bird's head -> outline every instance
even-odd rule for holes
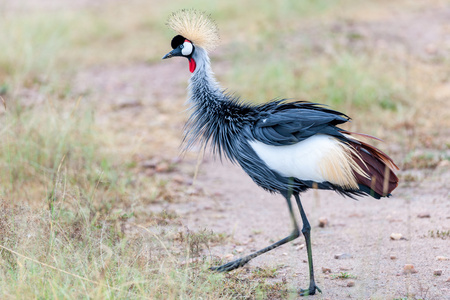
[[[192,74],[195,71],[196,67],[196,63],[193,57],[192,56],[194,52],[195,48],[192,42],[181,35],[178,35],[173,38],[171,42],[171,46],[173,50],[166,54],[162,59],[165,59],[170,58],[175,56],[179,56],[186,57],[189,61],[189,69]]]
[[[195,52],[196,47],[202,48],[209,51],[215,48],[219,41],[218,29],[213,20],[207,14],[191,9],[184,9],[170,15],[167,25],[178,34],[172,39],[171,46],[173,50],[166,54],[163,59],[179,56],[186,57],[189,61],[189,69],[192,73],[196,70],[197,62],[193,56]]]

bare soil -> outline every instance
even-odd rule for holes
[[[403,183],[389,199],[377,200],[367,197],[355,201],[327,191],[309,191],[302,196],[302,201],[313,228],[312,233],[313,253],[317,283],[324,291],[317,299],[391,299],[409,296],[421,299],[450,299],[450,285],[447,281],[450,271],[449,262],[435,260],[439,256],[450,256],[449,239],[431,238],[431,231],[448,230],[450,219],[449,189],[450,171],[448,164],[444,164],[435,170],[428,173],[423,181],[412,184]],[[233,236],[234,243],[210,249],[212,255],[233,259],[264,247],[288,235],[292,230],[284,197],[269,194],[257,187],[240,168],[227,163],[221,164],[208,159],[203,165],[197,184],[205,189],[206,196],[198,198],[191,202],[189,211],[184,212],[184,225],[194,229],[209,228],[217,232],[225,232]],[[279,268],[278,280],[286,278],[294,288],[306,288],[308,284],[308,269],[306,249],[302,246],[305,240],[301,237],[296,240],[255,259],[249,263],[249,268],[270,266]],[[404,264],[413,264],[418,273],[413,274],[403,274]],[[334,275],[343,272],[353,275],[356,279],[333,279]],[[349,254],[352,258],[335,260],[335,254]],[[401,233],[403,238],[399,240],[390,240],[391,233]],[[330,222],[323,228],[318,227],[321,216]],[[443,270],[443,276],[434,276],[433,272],[438,269]],[[349,280],[355,280],[355,287],[346,287]],[[330,268],[331,274],[322,273],[322,268]],[[430,218],[419,218],[425,214],[429,214]]]

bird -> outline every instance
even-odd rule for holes
[[[209,269],[219,272],[228,272],[247,264],[250,260],[297,238],[302,234],[305,239],[309,271],[309,288],[299,290],[300,296],[313,295],[317,292],[322,292],[315,282],[311,242],[311,226],[302,205],[300,194],[310,189],[331,190],[348,197],[370,196],[377,199],[390,196],[398,184],[398,179],[394,172],[398,167],[388,155],[363,140],[363,138],[377,139],[371,136],[347,131],[338,126],[350,121],[350,117],[319,103],[280,98],[270,100],[262,104],[252,104],[224,90],[215,79],[208,53],[218,45],[220,40],[217,25],[209,14],[193,9],[182,9],[171,14],[166,23],[176,34],[171,41],[172,50],[162,58],[183,57],[188,60],[191,75],[188,86],[188,103],[190,115],[184,128],[183,146],[186,151],[195,146],[210,147],[213,154],[221,158],[225,158],[240,166],[258,186],[269,192],[282,195],[286,200],[293,229],[288,236],[260,250],[238,259]],[[303,226],[300,231],[293,209],[292,196],[299,210]]]

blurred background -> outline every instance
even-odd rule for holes
[[[187,81],[190,76],[187,62],[181,59],[160,60],[170,49],[170,41],[175,34],[164,25],[169,13],[184,8],[194,8],[210,13],[220,29],[221,43],[211,55],[213,69],[221,85],[246,100],[259,103],[276,98],[293,98],[326,104],[351,116],[353,120],[345,129],[377,136],[386,142],[375,144],[394,158],[400,168],[401,183],[392,202],[370,202],[357,221],[346,225],[355,238],[358,227],[367,236],[378,237],[374,257],[364,257],[349,268],[335,266],[334,274],[319,275],[325,298],[334,299],[346,294],[361,299],[436,299],[450,291],[448,262],[436,265],[435,258],[441,254],[449,237],[450,81],[450,1],[427,0],[369,1],[341,0],[210,1],[98,0],[93,1],[39,0],[0,0],[0,255],[0,298],[163,298],[295,298],[299,280],[306,286],[307,268],[300,260],[298,270],[260,259],[255,266],[227,275],[210,273],[207,266],[249,252],[288,232],[285,220],[275,222],[273,234],[262,234],[269,219],[286,218],[284,203],[260,191],[235,167],[203,155],[200,150],[180,156],[183,126],[188,114],[185,106]],[[404,260],[398,260],[392,272],[384,271],[390,261],[375,264],[376,269],[359,275],[354,266],[390,256],[382,251],[395,248],[388,240],[393,221],[409,240],[391,254],[405,253]],[[308,196],[313,222],[325,215],[334,224],[343,223],[354,211],[342,211],[341,216],[332,214],[341,208],[339,200],[327,202],[313,192]],[[415,261],[424,268],[416,275],[397,277],[404,264],[428,251],[431,244],[435,247],[429,259]],[[316,251],[327,247],[342,229],[331,227],[318,236]],[[284,258],[288,263],[307,252],[297,243]],[[319,256],[318,273],[321,265],[335,265],[332,254],[342,248],[334,247],[328,255]],[[271,207],[273,216],[255,209],[259,199]],[[342,273],[356,282],[358,288],[347,288]],[[252,211],[247,216],[239,205],[245,202]],[[365,237],[358,237],[353,247],[363,247]],[[445,270],[442,278],[431,275],[436,268]],[[342,203],[358,211],[352,200],[344,199]],[[388,225],[379,225],[380,214],[387,219]],[[350,241],[337,239],[337,244],[344,245]],[[416,219],[421,212],[432,216]],[[371,249],[355,248],[354,253]],[[252,232],[238,233],[244,227]]]

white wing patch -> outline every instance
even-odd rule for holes
[[[358,188],[354,172],[367,176],[352,158],[352,154],[357,155],[351,147],[330,136],[324,135],[315,135],[293,145],[277,146],[268,145],[258,141],[251,141],[250,145],[260,158],[272,169],[286,177],[294,177],[301,180],[311,180],[319,183],[327,181],[333,184],[348,188]]]

